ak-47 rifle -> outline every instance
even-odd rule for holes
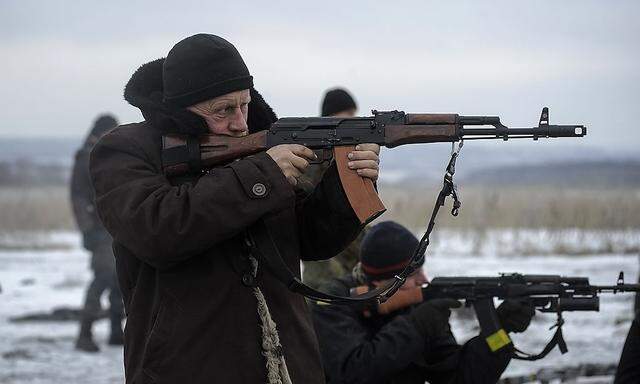
[[[550,125],[548,108],[544,107],[542,111],[538,126],[531,128],[511,128],[504,126],[496,116],[462,116],[455,114],[409,114],[400,111],[374,112],[372,117],[336,118],[329,117],[293,118],[281,118],[271,125],[270,129],[239,138],[216,135],[204,135],[197,137],[178,135],[164,135],[162,142],[162,156],[163,170],[167,176],[176,176],[189,173],[198,174],[204,169],[224,164],[236,159],[260,152],[281,144],[299,144],[321,152],[320,161],[334,158],[344,191],[353,210],[362,224],[369,222],[384,212],[385,208],[378,196],[371,179],[361,177],[353,170],[349,169],[347,155],[359,143],[375,143],[390,148],[405,144],[447,142],[459,142],[457,150],[453,151],[446,170],[443,187],[438,197],[426,231],[408,266],[389,285],[356,297],[342,297],[320,292],[302,283],[283,261],[263,222],[254,223],[253,228],[264,227],[265,231],[250,231],[248,243],[256,253],[260,253],[276,277],[292,291],[299,293],[312,300],[335,304],[347,304],[369,302],[383,302],[393,295],[411,273],[421,266],[439,208],[444,205],[447,196],[452,196],[454,200],[452,215],[457,215],[461,204],[453,181],[456,160],[464,140],[529,138],[582,137],[586,135],[586,127],[582,125]]]
[[[502,274],[498,277],[437,277],[419,287],[400,290],[385,302],[373,307],[364,307],[365,316],[373,310],[380,314],[388,314],[395,311],[427,300],[439,298],[449,298],[465,301],[465,305],[473,307],[480,326],[481,335],[486,341],[490,349],[495,352],[513,344],[500,323],[494,304],[494,297],[502,300],[511,299],[527,299],[539,312],[557,313],[556,332],[542,352],[536,355],[526,354],[514,348],[515,358],[525,360],[537,360],[543,358],[557,345],[562,353],[567,353],[567,348],[562,333],[563,318],[562,313],[568,311],[599,311],[599,293],[640,292],[640,284],[625,284],[623,271],[619,273],[617,284],[608,286],[590,285],[588,277],[565,277],[557,275],[544,275]],[[351,295],[360,295],[369,291],[370,287],[365,285],[351,289]]]
[[[359,143],[374,143],[390,148],[405,144],[447,142],[457,142],[462,140],[532,138],[581,137],[586,136],[586,127],[582,125],[550,125],[548,108],[544,107],[542,111],[538,126],[531,128],[509,128],[503,125],[497,116],[462,116],[455,114],[409,114],[399,111],[380,112],[374,110],[371,117],[336,118],[330,117],[280,118],[269,129],[240,138],[215,135],[203,135],[197,139],[179,135],[167,135],[163,137],[163,152],[162,156],[164,172],[169,176],[201,171],[201,167],[208,168],[259,152],[281,144],[300,144],[314,150],[321,150],[320,161],[334,156],[344,190],[354,211],[362,223],[369,222],[384,212],[385,208],[379,198],[371,180],[360,176],[353,170],[349,169],[347,155]]]

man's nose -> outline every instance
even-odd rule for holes
[[[242,112],[241,108],[235,108],[234,110],[234,114],[231,120],[231,123],[229,127],[230,130],[236,132],[244,132],[248,130],[248,127],[243,113]]]

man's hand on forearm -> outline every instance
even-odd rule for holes
[[[348,164],[349,168],[355,170],[360,176],[368,178],[375,182],[377,181],[379,173],[379,160],[380,146],[377,144],[360,144],[356,146],[355,150],[348,154],[349,163]]]

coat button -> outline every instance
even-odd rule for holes
[[[265,195],[267,191],[266,186],[262,183],[255,183],[252,188],[252,191],[254,195],[260,197]]]
[[[242,284],[248,287],[250,287],[254,286],[254,277],[249,273],[244,273],[242,277]]]

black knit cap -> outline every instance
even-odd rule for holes
[[[239,53],[233,45],[221,37],[209,34],[197,34],[184,39],[176,44],[169,52],[163,64],[163,99],[167,104],[177,107],[186,107],[232,92],[251,88],[253,84],[253,79]]]
[[[399,273],[408,265],[413,254],[419,243],[418,239],[405,227],[393,221],[386,221],[373,226],[366,234],[363,239],[361,244],[360,259],[362,270],[369,280],[382,280],[390,278]]]
[[[341,112],[351,109],[357,109],[355,101],[351,95],[344,89],[340,88],[336,88],[326,92],[322,103],[321,112],[322,117],[330,116],[335,114]]]

